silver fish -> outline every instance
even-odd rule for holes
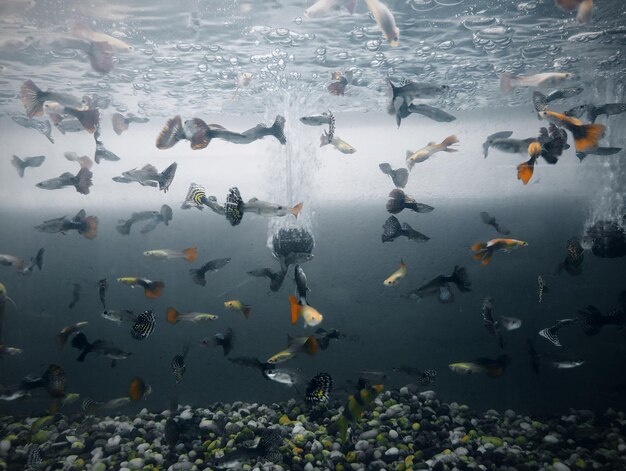
[[[116,323],[116,324],[120,324],[125,321],[132,323],[136,322],[137,316],[130,310],[104,310],[101,314],[103,318]]]
[[[281,217],[290,214],[294,215],[297,219],[303,204],[302,202],[292,207],[263,201],[256,198],[252,198],[248,202],[244,203],[244,212],[249,212],[268,217]]]
[[[42,121],[31,119],[21,116],[12,116],[12,120],[19,125],[27,128],[31,128],[36,130],[40,133],[44,135],[51,143],[54,143],[54,140],[51,136],[51,125],[48,120]]]
[[[45,156],[41,155],[37,156],[21,158],[15,155],[13,155],[11,163],[16,169],[20,177],[23,177],[25,169],[31,167],[40,167],[45,160]]]
[[[300,303],[307,304],[306,296],[308,291],[311,289],[308,287],[306,274],[302,268],[298,263],[294,268],[294,276],[296,284],[298,294],[300,299]]]
[[[154,165],[148,164],[139,169],[135,168],[131,170],[123,172],[121,176],[113,177],[113,180],[120,183],[126,183],[137,182],[143,186],[160,187],[158,188],[166,193],[173,180],[177,167],[177,163],[175,162],[168,167],[162,172],[160,174]]]
[[[272,369],[264,372],[264,375],[269,379],[276,382],[290,386],[294,386],[301,381],[300,376],[295,372],[291,370],[281,369]]]
[[[36,186],[41,189],[52,190],[60,189],[67,186],[71,186],[75,187],[76,191],[82,194],[89,194],[89,189],[92,185],[92,179],[93,174],[88,168],[82,168],[75,176],[68,172],[64,173],[58,177],[37,183]]]
[[[128,235],[133,224],[140,221],[148,221],[148,223],[140,232],[144,234],[155,229],[158,224],[162,222],[167,226],[172,219],[172,209],[167,205],[162,205],[162,206],[159,212],[155,211],[144,211],[139,213],[133,212],[128,220],[119,220],[116,230],[121,234]]]
[[[517,318],[500,316],[499,319],[499,323],[501,327],[508,331],[514,330],[520,328],[522,324],[521,320]]]
[[[332,113],[328,112],[329,113],[324,113],[320,114],[301,117],[300,120],[303,124],[311,126],[320,126],[332,123],[331,122],[331,119],[333,119]]]

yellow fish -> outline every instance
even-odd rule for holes
[[[399,283],[400,280],[406,276],[407,271],[407,267],[405,263],[401,260],[399,269],[396,271],[386,279],[383,282],[385,286],[393,286]]]
[[[249,318],[252,308],[250,305],[247,305],[238,300],[225,301],[224,304],[225,308],[232,310],[237,310],[242,312],[246,318]]]
[[[306,304],[300,304],[296,299],[295,295],[291,294],[289,298],[291,306],[291,324],[296,324],[298,317],[301,316],[304,321],[304,327],[309,326],[315,326],[321,323],[323,319],[323,315],[310,305]]]
[[[414,164],[423,162],[429,158],[434,154],[441,151],[448,152],[455,152],[458,150],[448,147],[459,142],[458,138],[453,135],[444,139],[439,145],[434,142],[430,142],[423,148],[415,152],[407,151],[406,154],[406,161],[407,167],[411,170]]]
[[[383,34],[391,47],[397,47],[399,43],[399,30],[395,22],[395,18],[387,6],[378,0],[364,0],[367,6]]]
[[[174,324],[178,323],[180,321],[199,322],[217,320],[219,316],[212,314],[193,312],[183,314],[179,312],[173,307],[168,307],[166,314],[166,319],[169,323]]]
[[[136,286],[140,286],[144,289],[144,293],[146,297],[152,299],[160,297],[165,285],[162,281],[153,281],[136,277],[121,277],[116,279],[120,283],[127,284],[132,287]]]
[[[520,247],[524,247],[528,245],[528,242],[512,239],[497,238],[491,240],[486,243],[477,243],[471,246],[472,251],[476,252],[473,256],[476,260],[480,260],[483,266],[488,265],[495,251],[500,250],[508,253],[514,249]]]

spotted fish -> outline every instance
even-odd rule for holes
[[[137,318],[131,329],[131,335],[134,339],[138,340],[142,340],[147,338],[153,333],[156,321],[154,314],[152,310],[147,310],[140,314]]]

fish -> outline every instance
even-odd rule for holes
[[[416,104],[408,102],[403,97],[397,97],[389,108],[389,113],[394,114],[395,112],[397,126],[400,127],[402,119],[406,118],[412,114],[420,114],[433,120],[439,122],[450,122],[456,120],[456,117],[438,108],[425,104]]]
[[[541,303],[543,299],[544,294],[549,291],[549,289],[546,284],[545,281],[541,275],[538,275],[538,302]]]
[[[105,310],[100,314],[103,318],[118,324],[120,324],[125,321],[130,322],[134,324],[137,320],[137,317],[132,310]]]
[[[386,286],[394,286],[399,284],[400,280],[406,277],[407,267],[405,263],[401,259],[400,263],[400,267],[392,274],[384,280],[383,284]]]
[[[319,328],[315,330],[316,335],[316,339],[318,343],[319,349],[326,350],[330,344],[330,340],[334,339],[338,339],[347,338],[348,336],[342,333],[335,329],[326,330],[322,328]],[[352,336],[353,341],[359,338],[355,336]]]
[[[308,304],[306,297],[309,290],[310,292],[310,288],[308,287],[306,274],[300,265],[296,264],[294,268],[294,277],[296,285],[296,290],[298,294],[300,304]]]
[[[538,91],[533,91],[533,102],[536,111],[541,111],[546,109],[548,103],[553,101],[571,98],[580,94],[584,91],[584,88],[580,86],[575,87],[561,88],[550,91],[547,95],[545,95]]]
[[[565,258],[557,267],[557,274],[560,274],[564,270],[570,275],[577,276],[582,273],[582,264],[584,260],[584,250],[581,245],[580,240],[576,237],[572,237],[567,241],[566,248],[567,253]]]
[[[228,358],[229,361],[239,366],[252,368],[257,369],[261,372],[265,379],[265,372],[266,370],[274,368],[274,366],[268,363],[264,363],[254,357],[238,357],[234,358]]]
[[[395,108],[394,103],[398,103],[395,98],[402,98],[406,101],[411,101],[414,99],[430,98],[448,91],[450,87],[447,85],[438,85],[428,82],[420,82],[406,81],[402,86],[396,86],[392,81],[388,79],[392,94],[391,107]]]
[[[555,368],[560,369],[568,369],[575,368],[581,366],[585,363],[585,359],[556,359],[551,361],[551,363]]]
[[[501,355],[495,360],[488,358],[480,358],[472,362],[461,362],[449,364],[450,370],[458,374],[465,375],[478,373],[482,374],[486,374],[490,377],[495,379],[500,378],[511,361],[510,357],[507,355]]]
[[[609,155],[613,155],[621,152],[623,148],[613,147],[596,147],[595,149],[591,149],[584,152],[576,152],[576,155],[581,163],[588,155],[603,155],[601,156]]]
[[[104,309],[106,310],[106,293],[108,289],[108,282],[106,278],[105,278],[98,280],[98,292],[100,301]]]
[[[508,331],[515,330],[520,328],[522,324],[522,322],[520,319],[512,317],[508,317],[500,316],[498,322],[500,326],[504,329]]]
[[[304,11],[304,16],[311,19],[330,15],[335,13],[344,8],[351,14],[353,14],[356,8],[357,0],[318,0]]]
[[[479,260],[483,266],[488,265],[494,253],[499,250],[508,253],[517,248],[528,246],[528,243],[524,241],[513,239],[508,239],[496,238],[498,239],[493,239],[485,243],[479,242],[476,243],[471,246],[472,251],[475,252],[473,256],[475,260]]]
[[[606,129],[605,125],[595,124],[584,124],[579,119],[566,116],[566,115],[550,111],[540,111],[538,114],[540,118],[548,121],[571,132],[574,137],[576,152],[584,152],[598,147],[598,141],[604,136]]]
[[[128,396],[132,402],[136,402],[147,397],[151,393],[152,389],[150,385],[146,383],[140,377],[136,377],[131,380],[129,388]]]
[[[63,105],[54,101],[46,101],[43,106],[44,113],[58,115],[62,117],[66,116],[70,116],[76,119],[80,124],[84,130],[91,134],[94,134],[99,125],[100,114],[98,109],[92,109],[88,108],[84,110],[75,109],[75,108]]]
[[[591,123],[595,123],[598,116],[605,115],[608,117],[626,112],[626,103],[609,103],[598,106],[591,104],[583,105],[588,119]],[[565,114],[569,116],[567,111]]]
[[[498,344],[500,348],[504,348],[506,343],[500,328],[500,324],[498,320],[494,318],[493,313],[494,309],[492,297],[488,297],[484,299],[482,306],[482,311],[483,323],[488,332],[492,335],[496,337]]]
[[[524,162],[517,166],[517,179],[522,181],[524,185],[528,184],[532,177],[534,172],[534,168],[536,161],[542,150],[541,144],[538,142],[531,142],[528,147],[528,151],[530,158],[528,161]]]
[[[563,151],[568,149],[571,147],[567,143],[567,134],[565,130],[559,128],[552,123],[550,123],[549,128],[542,127],[540,130],[540,134],[537,139],[537,141],[541,146],[541,150],[540,154],[547,163],[552,165],[558,163],[558,158],[562,155]]]
[[[97,402],[91,399],[87,398],[82,401],[81,407],[83,411],[87,413],[92,414],[103,411],[109,410],[113,410],[118,409],[127,405],[132,401],[129,397],[121,397],[102,402]]]
[[[80,394],[78,393],[67,393],[66,395],[61,402],[63,407],[67,407],[75,402],[80,398]]]
[[[286,214],[291,214],[297,218],[302,208],[303,203],[299,203],[292,207],[263,201],[256,198],[253,198],[244,203],[243,212],[248,212],[257,214],[266,217],[280,217],[288,215]]]
[[[217,271],[225,266],[230,262],[231,258],[224,258],[222,259],[218,259],[212,260],[206,263],[201,267],[197,269],[190,269],[189,273],[194,283],[201,286],[206,286],[206,280],[205,276],[207,272],[213,272]]]
[[[417,378],[419,385],[426,386],[433,383],[437,374],[436,370],[421,370],[417,368],[404,366],[402,367],[394,367],[392,371],[404,373]]]
[[[381,237],[382,242],[391,242],[402,235],[415,242],[427,242],[430,238],[423,234],[413,229],[409,224],[405,223],[401,224],[395,216],[390,216],[382,227],[383,227],[383,233]]]
[[[320,139],[320,147],[322,147],[330,144],[331,145],[344,154],[352,154],[356,152],[356,149],[351,145],[337,136],[329,134],[327,131],[324,131]]]
[[[269,268],[264,268],[252,270],[247,272],[248,275],[258,277],[266,277],[270,279],[270,290],[275,292],[279,290],[281,287],[287,272],[285,265],[285,270],[275,271]]]
[[[333,381],[331,375],[324,372],[316,374],[307,384],[305,392],[305,402],[310,406],[314,406],[318,404],[325,404],[329,402],[332,389]]]
[[[202,210],[204,205],[208,207],[217,214],[223,215],[225,214],[225,210],[223,206],[219,205],[215,196],[206,196],[206,190],[200,185],[195,183],[191,183],[185,200],[180,207],[183,209],[187,209],[194,208]]]
[[[13,154],[11,163],[16,169],[21,179],[24,175],[25,168],[32,168],[41,166],[45,160],[45,156],[41,155],[37,156],[21,158]]]
[[[519,139],[507,137],[493,137],[498,135],[500,136],[511,135],[511,132],[505,131],[507,132],[501,132],[488,136],[487,140],[483,143],[484,157],[487,157],[489,148],[494,148],[507,153],[526,153],[530,144],[537,141],[537,138],[532,137],[524,139]]]
[[[12,347],[2,344],[0,344],[0,356],[13,356],[21,354],[24,351],[20,348]]]
[[[182,354],[178,354],[174,356],[171,362],[171,365],[176,384],[180,383],[184,375],[186,368],[185,359],[189,351],[190,345],[188,342],[183,348]]]
[[[149,337],[153,333],[156,323],[156,319],[152,310],[147,310],[142,313],[138,315],[135,321],[132,326],[131,331],[131,337],[137,340],[143,340]]]
[[[82,288],[80,284],[74,283],[73,286],[72,296],[72,300],[69,304],[68,307],[69,309],[73,309],[79,300],[80,298],[80,293]]]
[[[26,263],[25,260],[15,256],[6,254],[0,254],[0,265],[7,266],[14,266],[19,272],[23,269]]]
[[[77,162],[81,168],[85,168],[90,169],[93,167],[93,161],[89,157],[85,156],[78,156],[78,154],[74,152],[65,152],[64,157],[69,161]]]
[[[110,161],[117,161],[122,160],[117,155],[105,148],[103,141],[101,139],[101,135],[98,124],[94,133],[94,138],[96,145],[96,149],[94,155],[94,159],[97,165],[103,160]]]
[[[327,89],[331,95],[338,96],[344,96],[346,87],[349,83],[348,77],[352,79],[353,74],[352,71],[347,71],[343,74],[339,71],[332,71],[331,74],[331,83],[327,87]],[[331,119],[329,124],[331,125],[331,130],[333,125],[333,119]]]
[[[73,186],[76,190],[78,192],[85,195],[89,194],[90,190],[89,189],[92,185],[92,178],[93,174],[88,168],[81,168],[79,172],[75,176],[68,172],[63,173],[58,177],[43,181],[36,184],[37,188],[49,190],[54,190],[69,186]]]
[[[335,118],[333,116],[329,109],[328,113],[325,112],[317,115],[304,116],[298,119],[304,124],[311,126],[320,126],[328,124],[331,124],[331,120]]]
[[[287,348],[270,357],[266,362],[271,365],[281,363],[289,360],[296,356],[299,353],[303,352],[309,355],[315,355],[318,350],[318,344],[315,336],[303,337],[297,337],[295,338],[288,336]]]
[[[212,341],[212,345],[222,347],[223,353],[224,356],[228,356],[234,347],[234,340],[235,336],[232,328],[227,328],[225,332],[219,332],[214,335]],[[201,343],[205,345],[211,344],[211,340],[203,340]]]
[[[350,424],[355,423],[362,417],[365,410],[373,405],[376,398],[384,389],[383,384],[378,384],[370,385],[367,381],[359,380],[359,390],[353,394],[349,395],[341,416],[331,424],[330,431],[338,430],[340,442],[345,442]]]
[[[114,113],[112,116],[112,124],[114,131],[117,135],[121,135],[125,131],[126,131],[131,123],[145,123],[149,122],[149,118],[142,117],[129,113],[125,116],[119,113]]]
[[[493,227],[499,234],[506,235],[510,234],[510,230],[504,226],[498,223],[495,217],[490,216],[488,212],[481,212],[480,214],[482,222]]]
[[[233,300],[224,302],[225,309],[241,311],[247,320],[252,312],[252,306],[244,303],[238,300]]]
[[[489,149],[493,144],[495,142],[504,139],[508,139],[514,133],[511,131],[501,131],[488,136],[486,140],[483,144],[483,152],[484,158],[487,158]]]
[[[540,371],[540,356],[535,347],[533,341],[529,338],[526,339],[527,346],[527,350],[529,355],[531,366],[535,374],[539,375]]]
[[[397,47],[399,43],[399,38],[400,32],[396,24],[394,16],[386,5],[379,0],[364,0],[375,21],[391,47]]]
[[[561,8],[567,11],[577,11],[576,19],[579,23],[583,24],[587,24],[591,21],[593,6],[593,0],[555,0],[555,4]]]
[[[44,104],[47,102],[54,102],[62,106],[69,107],[78,112],[88,110],[84,101],[68,94],[55,92],[50,90],[44,92],[36,86],[32,80],[26,80],[22,85],[20,91],[20,98],[25,109],[26,115],[29,119],[35,116],[42,116],[44,113]]]
[[[313,254],[306,252],[291,252],[284,256],[278,256],[279,261],[281,266],[281,270],[286,273],[289,266],[297,264],[302,264],[312,260],[315,256]]]
[[[508,93],[519,87],[529,87],[533,88],[552,87],[557,86],[564,82],[575,80],[577,80],[577,76],[572,73],[549,72],[547,73],[543,73],[525,76],[515,76],[509,73],[502,73],[500,77],[500,85],[501,91]]]
[[[26,390],[21,389],[17,388],[8,388],[0,392],[0,400],[8,402],[23,398],[31,394]]]
[[[166,318],[167,322],[171,324],[175,324],[181,321],[185,321],[197,323],[202,322],[215,320],[219,318],[219,316],[213,314],[194,312],[185,313],[181,313],[172,307],[168,307],[166,313]]]
[[[39,388],[43,387],[52,398],[56,399],[65,397],[66,385],[66,372],[58,365],[54,364],[50,364],[46,369],[43,374],[39,377],[28,376],[21,381],[19,388],[20,389],[27,392]]]
[[[436,209],[426,204],[416,202],[413,196],[405,194],[403,190],[396,188],[389,193],[386,208],[389,213],[394,214],[398,214],[404,209],[409,209],[418,213],[428,213]]]
[[[218,469],[243,469],[242,461],[247,460],[269,462],[278,462],[282,460],[282,455],[279,449],[283,442],[279,429],[272,429],[266,428],[259,431],[260,438],[256,447],[242,447],[226,453],[220,458],[218,458],[213,466]]]
[[[622,328],[626,325],[626,313],[620,309],[614,309],[604,314],[599,309],[592,305],[588,305],[584,310],[578,310],[579,316],[582,323],[583,331],[587,336],[593,336],[598,334],[604,326],[613,325]]]
[[[131,170],[123,172],[121,176],[112,177],[112,180],[119,183],[126,183],[137,182],[143,186],[157,187],[166,194],[174,178],[178,164],[174,162],[161,173],[151,164],[146,165],[140,169],[135,168]]]
[[[26,118],[22,116],[12,116],[11,119],[17,124],[23,127],[28,128],[34,129],[46,137],[51,143],[55,142],[51,135],[51,125],[49,120],[42,121],[34,119]]]
[[[75,20],[69,22],[68,27],[71,35],[83,39],[98,43],[106,43],[119,52],[124,52],[126,53],[134,51],[134,47],[117,38],[104,33],[94,31],[90,29],[81,22]]]
[[[454,294],[451,290],[449,284],[453,282],[461,292],[467,292],[471,291],[471,284],[465,268],[461,266],[455,266],[450,276],[440,275],[421,286],[408,293],[407,296],[420,299],[426,296],[436,295],[440,303],[452,303],[455,299]]]
[[[40,248],[37,252],[35,256],[31,257],[28,263],[24,265],[21,269],[18,269],[18,272],[22,275],[26,276],[31,275],[37,267],[41,271],[43,268],[43,257],[45,253],[45,248]]]
[[[444,139],[441,143],[437,144],[431,141],[423,148],[414,152],[407,150],[406,155],[406,163],[409,170],[411,170],[416,163],[420,163],[425,161],[431,157],[434,154],[441,151],[450,153],[451,152],[456,152],[459,150],[448,147],[459,142],[458,138],[453,135]]]
[[[78,119],[65,116],[59,114],[49,110],[48,115],[49,119],[55,127],[60,133],[64,135],[69,132],[81,132],[85,129]]]
[[[35,227],[36,230],[46,233],[60,233],[64,234],[71,230],[75,230],[86,239],[92,239],[97,236],[98,218],[94,216],[87,216],[85,210],[81,209],[72,219],[65,216],[45,221],[41,224]]]
[[[161,281],[152,281],[148,279],[136,277],[121,277],[117,278],[117,282],[129,285],[132,287],[139,286],[144,289],[144,294],[146,298],[153,299],[160,297],[162,292],[165,287],[165,283]]]
[[[57,344],[62,348],[63,348],[72,334],[80,331],[81,328],[88,324],[87,320],[86,321],[78,322],[74,324],[64,327],[61,331],[55,338]]]
[[[134,212],[132,213],[130,218],[126,220],[120,219],[116,228],[119,233],[125,235],[129,234],[133,224],[140,221],[148,221],[148,224],[141,229],[140,233],[145,234],[155,229],[159,223],[164,223],[167,227],[174,216],[171,208],[168,204],[161,205],[160,212],[154,211],[143,211],[138,213]]]
[[[283,369],[273,368],[265,371],[264,375],[268,379],[277,383],[287,385],[285,386],[293,387],[302,381],[301,380],[300,375],[296,372],[291,370]]]
[[[309,326],[313,327],[319,325],[323,319],[323,315],[313,307],[307,304],[303,304],[297,300],[295,296],[292,293],[289,298],[291,309],[291,323],[292,325],[296,324],[299,317],[302,317],[304,322],[303,325],[305,327]]]
[[[80,355],[76,358],[78,362],[83,362],[88,354],[92,353],[104,355],[112,360],[111,366],[115,367],[117,360],[127,359],[132,354],[123,350],[116,346],[111,342],[103,340],[96,340],[92,343],[88,342],[86,335],[82,332],[78,332],[72,339],[71,346],[81,351]]]
[[[177,251],[169,249],[157,249],[145,251],[144,250],[143,255],[152,259],[158,260],[162,260],[183,259],[190,263],[196,260],[197,256],[197,248],[194,246],[181,250],[183,251]]]
[[[574,323],[578,322],[578,319],[574,318],[566,319],[557,320],[552,326],[543,329],[538,332],[538,334],[546,339],[556,346],[561,347],[562,345],[558,336],[558,331]]]
[[[390,176],[394,184],[398,188],[404,188],[408,182],[409,172],[406,168],[393,169],[389,163],[380,163],[379,167],[383,173]]]

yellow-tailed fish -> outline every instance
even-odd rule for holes
[[[318,350],[318,342],[315,336],[303,337],[297,337],[295,338],[288,336],[287,348],[270,357],[267,361],[267,363],[274,364],[281,363],[290,360],[298,353],[303,352],[309,355],[315,355]]]
[[[437,144],[434,142],[430,142],[423,148],[415,152],[409,151],[406,152],[406,164],[410,171],[416,163],[424,162],[434,154],[441,151],[448,152],[455,152],[458,150],[456,149],[448,147],[459,142],[458,138],[453,135],[444,139],[441,143]]]
[[[606,129],[605,125],[597,124],[584,124],[579,119],[550,111],[545,110],[538,112],[539,118],[550,122],[571,132],[575,141],[575,147],[577,152],[583,152],[598,147],[599,140],[604,136]]]
[[[116,279],[120,283],[126,284],[132,287],[136,286],[140,286],[144,289],[144,293],[146,297],[152,299],[160,297],[165,285],[162,281],[153,281],[137,277],[121,277]]]
[[[238,300],[233,300],[224,302],[225,309],[241,311],[247,319],[250,315],[253,308],[249,305],[245,304]]]
[[[168,307],[166,313],[166,319],[168,323],[175,324],[180,321],[197,322],[203,322],[215,320],[219,318],[219,316],[213,314],[194,312],[185,313],[181,313],[172,307]]]
[[[498,239],[493,239],[485,243],[480,242],[472,245],[471,249],[476,253],[472,256],[477,260],[480,260],[483,266],[489,264],[494,252],[500,250],[508,253],[514,249],[527,246],[528,242],[512,239],[496,238]]]
[[[470,374],[481,373],[487,374],[490,378],[499,378],[504,372],[510,361],[510,357],[507,355],[501,355],[495,360],[487,358],[480,358],[471,362],[460,362],[449,364],[450,370],[458,374],[466,375]]]
[[[401,260],[399,268],[383,282],[385,286],[393,286],[399,283],[399,281],[405,277],[407,272],[407,267],[405,263]]]

